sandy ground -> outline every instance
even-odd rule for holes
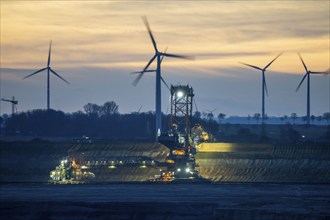
[[[330,186],[324,185],[278,184],[118,184],[96,185],[52,185],[30,184],[2,184],[0,192],[1,219],[330,219]]]
[[[198,165],[199,174],[204,178],[214,182],[227,183],[275,183],[330,184],[330,146],[324,145],[314,145],[280,146],[253,144],[222,143],[213,143],[200,148],[196,156],[196,162]],[[111,143],[89,143],[83,144],[79,143],[53,142],[45,143],[35,142],[2,142],[0,149],[0,182],[15,183],[29,182],[47,183],[50,171],[59,165],[60,161],[68,155],[69,149],[77,149],[76,153],[83,156],[85,162],[90,161],[108,161],[114,158],[141,157],[163,163],[169,151],[164,145],[153,143],[137,143],[133,142]],[[113,169],[101,169],[93,170],[96,176],[94,181],[106,183],[113,182],[147,181],[156,176],[163,167],[155,166],[148,166],[147,168],[131,167],[124,167]]]
[[[54,169],[73,146],[79,147],[79,152],[84,154],[86,160],[105,160],[115,156],[134,156],[145,157],[161,161],[165,160],[168,150],[163,146],[151,143],[125,143],[87,144],[24,142],[8,143],[2,142],[0,149],[0,219],[134,219],[185,219],[189,220],[198,219],[330,219],[330,146],[234,146],[218,152],[202,151],[197,154],[197,161],[202,176],[218,183],[200,184],[168,184],[126,183],[132,181],[145,181],[158,172],[158,167],[140,168],[125,168],[107,171],[107,176],[103,173],[96,173],[101,183],[108,183],[114,181],[128,181],[124,184],[56,185],[46,185],[49,178],[49,171]]]

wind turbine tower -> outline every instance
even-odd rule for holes
[[[16,101],[14,95],[11,100],[3,98],[1,100],[6,102],[10,102],[12,105],[12,115],[14,115],[16,111],[16,106],[18,103],[17,99]]]
[[[326,72],[316,72],[308,70],[308,69],[303,60],[299,52],[298,54],[300,59],[303,65],[306,72],[298,86],[296,90],[296,92],[297,92],[305,79],[307,76],[307,116],[306,114],[307,119],[307,123],[309,126],[310,122],[310,74],[326,74]]]
[[[47,110],[51,109],[50,108],[50,72],[52,73],[59,78],[65,82],[65,83],[70,84],[70,83],[63,78],[58,74],[50,67],[51,51],[52,41],[50,41],[49,50],[48,58],[47,67],[41,69],[23,78],[24,79],[28,78],[36,74],[45,70],[47,70]]]
[[[268,91],[266,83],[265,74],[265,73],[267,69],[278,57],[282,55],[283,52],[282,52],[277,56],[269,63],[263,68],[261,68],[257,66],[252,65],[244,63],[241,62],[241,64],[248,66],[261,71],[262,73],[262,124],[266,123],[265,122],[265,92],[268,96]]]
[[[180,55],[170,54],[166,52],[162,52],[158,50],[157,45],[155,39],[153,35],[147,19],[144,15],[142,18],[146,27],[152,42],[155,52],[154,56],[152,57],[143,70],[139,72],[139,74],[132,84],[136,86],[140,79],[141,79],[145,72],[150,72],[152,71],[148,71],[148,67],[152,64],[155,59],[157,60],[156,77],[156,107],[155,105],[156,111],[156,141],[158,141],[158,136],[161,134],[162,130],[161,99],[161,80],[163,80],[161,74],[161,67],[162,57],[168,57],[186,59],[190,59],[189,57]]]

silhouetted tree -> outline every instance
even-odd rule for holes
[[[207,116],[207,120],[212,121],[214,120],[214,116],[212,112],[208,112],[210,113],[207,113],[206,118]]]
[[[307,116],[303,116],[302,119],[303,122],[307,122],[308,117]]]
[[[257,122],[258,125],[259,123],[260,117],[261,117],[260,113],[255,113],[253,117]]]
[[[315,115],[311,115],[310,120],[311,118],[312,124],[313,124],[316,118],[316,116]]]
[[[249,115],[247,116],[248,124],[250,124],[251,116]]]
[[[196,119],[201,119],[201,113],[199,111],[195,111],[194,115],[192,116]]]
[[[294,125],[295,123],[295,121],[297,118],[298,117],[296,113],[292,113],[291,116],[291,118]]]
[[[84,104],[83,108],[86,114],[89,115],[93,115],[98,116],[99,114],[100,108],[101,107],[96,104],[89,103],[85,105]]]
[[[89,103],[83,106],[83,111],[79,111],[71,113],[65,113],[61,111],[57,111],[52,109],[48,110],[37,109],[25,112],[20,112],[14,115],[7,117],[1,117],[5,120],[2,124],[4,125],[3,131],[8,135],[20,135],[40,137],[49,136],[59,137],[60,136],[75,137],[88,136],[94,138],[111,138],[130,139],[137,138],[146,139],[144,138],[154,139],[155,123],[155,112],[146,112],[142,113],[136,112],[129,114],[120,114],[118,111],[118,105],[112,101],[108,101],[101,106],[91,103]],[[204,129],[211,134],[217,135],[219,128],[218,122],[214,120],[212,116],[207,118],[201,118],[200,112],[195,112],[192,121],[192,126],[196,124],[201,124]],[[169,122],[169,115],[163,115],[163,126],[165,132],[168,128]],[[230,124],[224,125],[224,128],[228,131]]]
[[[327,125],[329,125],[330,117],[330,112],[325,112],[323,115],[324,120],[328,121],[327,122]]]
[[[100,112],[100,116],[107,116],[115,114],[119,113],[118,112],[118,106],[115,102],[111,101],[104,103],[103,106],[101,106],[99,110]]]
[[[223,113],[219,113],[218,118],[219,123],[221,124],[222,120],[226,117],[226,114]]]
[[[287,122],[288,118],[288,116],[286,115],[282,116],[284,117],[284,121]]]

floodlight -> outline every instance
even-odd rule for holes
[[[181,98],[185,95],[184,94],[182,91],[178,91],[177,93],[177,97],[180,98]]]

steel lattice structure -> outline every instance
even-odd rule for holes
[[[191,133],[191,121],[192,115],[193,99],[194,95],[192,87],[189,87],[189,85],[179,85],[175,86],[171,85],[171,125],[172,127],[176,127],[178,131],[185,135],[186,137],[190,137]]]

